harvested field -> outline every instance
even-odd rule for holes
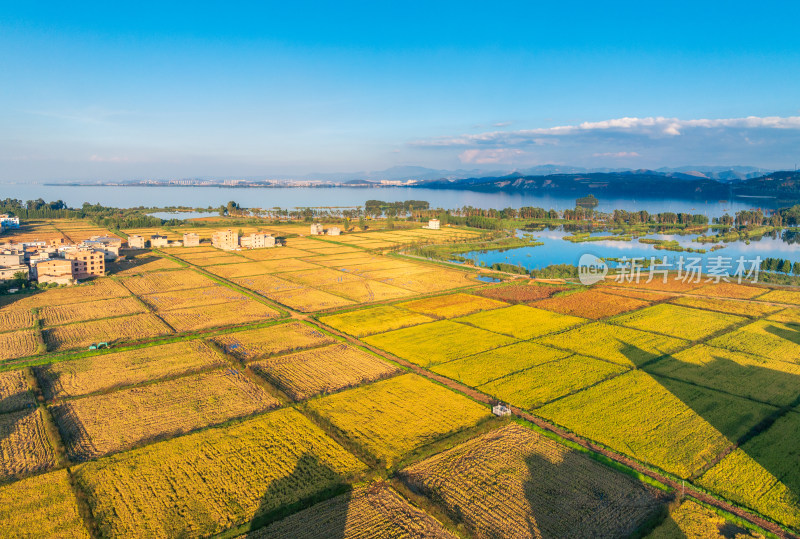
[[[545,337],[536,342],[572,351],[580,354],[599,358],[625,365],[640,365],[646,362],[675,351],[687,345],[688,341],[618,326],[610,325],[599,322],[586,325],[570,331]]]
[[[649,305],[649,303],[638,299],[617,296],[606,294],[596,289],[590,289],[576,293],[550,298],[534,303],[533,307],[549,310],[558,313],[593,319],[598,319],[638,309]]]
[[[378,281],[363,279],[363,280],[325,285],[321,285],[319,288],[328,292],[346,297],[360,303],[390,300],[402,298],[414,295],[416,293]]]
[[[664,334],[685,339],[692,341],[704,338],[743,321],[747,319],[738,316],[695,309],[669,304],[659,304],[639,311],[614,317],[609,322],[641,330]]]
[[[103,300],[131,295],[129,291],[113,280],[106,278],[100,278],[91,282],[62,288],[55,288],[36,293],[19,296],[6,296],[8,300],[13,302],[13,309],[31,309],[37,307],[42,307]],[[4,304],[0,299],[0,305]]]
[[[798,468],[798,433],[800,429],[800,413],[788,412],[781,417],[769,428],[728,455],[698,479],[700,485],[737,503],[753,509],[779,522],[796,530],[800,529],[800,472]]]
[[[282,292],[272,293],[269,295],[270,299],[294,309],[304,312],[311,312],[329,309],[339,308],[356,304],[353,301],[336,295],[311,288],[301,288]]]
[[[500,378],[478,387],[483,392],[523,409],[533,409],[559,398],[626,372],[627,368],[607,362],[577,355],[572,355],[566,358],[546,363]]]
[[[164,323],[152,314],[139,314],[135,315],[52,327],[43,331],[43,335],[49,351],[60,351],[89,346],[91,343],[106,342],[115,344],[128,341],[139,341],[154,337],[173,333]]]
[[[240,278],[232,278],[233,281],[243,287],[254,291],[264,296],[270,297],[271,295],[279,292],[283,292],[291,290],[299,290],[304,288],[303,286],[271,275],[259,275]]]
[[[457,293],[455,294],[425,298],[396,305],[407,310],[420,313],[437,318],[451,318],[465,315],[477,312],[509,306],[508,304],[501,301],[463,293]]]
[[[521,342],[436,365],[431,370],[472,387],[477,387],[507,375],[540,365],[562,359],[573,353],[555,349],[530,342]]]
[[[346,344],[340,343],[254,362],[251,367],[295,401],[304,400],[323,393],[329,393],[379,379],[400,372],[398,368],[369,353]]]
[[[255,275],[259,275],[313,269],[318,267],[311,263],[295,259],[284,259],[282,260],[274,260],[254,262],[247,262],[239,264],[214,266],[207,268],[207,271],[228,279]]]
[[[333,338],[308,325],[298,322],[290,322],[257,329],[226,334],[214,337],[211,340],[219,345],[228,353],[243,361],[250,361],[281,353],[294,351],[335,342]]]
[[[55,456],[46,435],[44,420],[39,409],[32,409],[7,413],[0,415],[0,463],[0,480],[4,481],[16,475],[28,474],[43,471],[55,465]]]
[[[6,537],[24,538],[45,537],[52,539],[89,539],[90,535],[85,528],[79,513],[76,501],[65,469],[32,477],[0,487],[0,527]]]
[[[313,256],[313,253],[289,247],[277,247],[275,248],[271,248],[248,250],[242,251],[242,256],[252,260],[273,260],[293,258],[301,258],[311,256]]]
[[[400,329],[363,338],[364,342],[382,349],[402,358],[422,366],[427,367],[515,342],[512,338],[474,327],[444,320],[427,324]]]
[[[738,526],[732,522],[724,518],[714,511],[690,499],[687,499],[671,512],[666,520],[648,535],[646,539],[672,539],[681,537],[711,539],[728,539],[732,537],[736,539],[765,539],[764,535]]]
[[[530,538],[553,537],[625,537],[630,535],[652,515],[663,507],[668,498],[666,494],[593,460],[589,457],[518,425],[512,424],[464,443],[400,472],[402,480],[412,488],[439,502],[451,516],[462,522],[472,535],[479,538],[500,537]]]
[[[586,320],[571,316],[558,314],[524,305],[514,305],[509,307],[478,313],[456,319],[454,321],[474,326],[497,333],[506,335],[525,340],[540,336],[565,330],[578,325]]]
[[[724,299],[692,297],[685,296],[673,299],[670,303],[683,306],[730,314],[754,317],[758,317],[779,311],[780,307],[755,302]]]
[[[32,391],[30,391],[26,377],[23,370],[15,370],[0,373],[0,413],[5,413],[19,410],[27,408],[34,408],[37,404]]]
[[[316,539],[322,536],[328,536],[343,539],[372,538],[404,538],[455,539],[455,536],[445,529],[439,522],[407,502],[384,482],[374,482],[350,492],[320,503],[259,530],[247,534],[247,539]]]
[[[80,461],[123,450],[142,442],[169,437],[277,407],[280,403],[262,388],[249,380],[238,371],[228,368],[188,376],[166,381],[68,401],[51,408],[71,460]]]
[[[6,332],[16,330],[31,328],[36,324],[36,320],[31,310],[27,309],[18,309],[11,307],[0,308],[0,332]]]
[[[761,356],[766,358],[794,362],[800,355],[800,329],[796,325],[779,323],[766,320],[759,320],[712,340],[707,343],[714,346]]]
[[[758,404],[751,401],[667,379],[656,379],[637,369],[536,409],[536,414],[586,437],[681,477],[687,478],[703,469],[742,436],[776,409],[770,406]],[[665,440],[680,440],[679,444],[665,442]]]
[[[266,321],[281,317],[279,312],[259,302],[247,299],[212,305],[206,305],[183,309],[171,310],[159,314],[164,320],[178,332],[196,331],[196,330]]]
[[[227,364],[217,353],[200,340],[187,340],[179,342],[99,355],[52,363],[35,367],[35,371],[45,398],[49,400],[78,396],[165,378],[173,377],[222,366]]]
[[[476,292],[482,296],[514,304],[530,302],[548,298],[557,293],[562,291],[569,290],[571,287],[554,285],[526,284],[515,284],[507,285],[484,289]]]
[[[75,472],[78,485],[86,491],[102,536],[109,537],[147,536],[152,537],[207,536],[252,520],[341,484],[353,474],[363,471],[365,467],[298,412],[292,409],[283,409],[223,428],[214,428],[95,461],[76,467]]]
[[[142,313],[146,312],[144,306],[132,296],[112,299],[81,303],[43,307],[40,312],[42,323],[46,326],[52,326],[78,322]]]
[[[286,279],[299,284],[311,287],[317,287],[323,285],[338,284],[362,280],[360,278],[349,273],[343,271],[327,268],[318,268],[309,270],[290,272],[281,274],[281,278]]]
[[[757,298],[761,301],[764,301],[796,305],[800,305],[800,291],[784,290],[772,290]]]
[[[145,255],[137,257],[135,259],[117,262],[114,266],[107,268],[113,275],[126,276],[156,271],[179,269],[183,267],[179,264],[166,258]]]
[[[156,272],[126,278],[122,281],[129,290],[139,296],[154,293],[160,293],[170,290],[176,290],[205,287],[211,286],[215,284],[212,280],[190,269],[185,269],[181,270]]]
[[[0,360],[5,360],[28,356],[36,354],[39,348],[39,341],[35,330],[22,330],[4,333],[0,333]]]
[[[241,256],[231,255],[225,255],[223,256],[217,256],[205,258],[201,258],[191,259],[190,263],[200,267],[205,267],[219,265],[227,265],[241,263],[246,263],[250,260]]]
[[[320,317],[319,321],[336,329],[357,337],[361,337],[429,322],[434,320],[426,315],[404,310],[394,306],[380,305],[373,307]]]
[[[407,274],[404,276],[393,277],[389,280],[373,276],[373,279],[378,280],[419,293],[431,293],[469,286],[475,286],[479,282],[472,279],[469,274],[458,271],[440,268],[440,269],[419,273]],[[393,272],[398,270],[387,270]]]
[[[141,296],[141,299],[152,308],[158,311],[165,311],[193,307],[212,305],[216,304],[246,300],[248,298],[240,293],[225,286],[215,284],[209,287],[187,290],[178,290]]]
[[[715,297],[742,299],[753,299],[769,291],[769,289],[741,284],[720,282],[706,285],[692,291],[692,294]]]
[[[346,437],[354,442],[364,451],[390,466],[409,453],[427,444],[474,425],[492,416],[489,409],[458,394],[414,374],[406,374],[311,401],[307,405],[310,410],[326,419]]]
[[[644,367],[647,372],[680,380],[778,406],[788,406],[800,396],[800,366],[797,362],[763,358],[747,354],[700,344],[662,359]]]

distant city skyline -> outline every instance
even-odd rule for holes
[[[794,24],[800,13],[798,4],[701,3],[677,2],[657,6],[631,2],[549,5],[515,2],[492,6],[477,2],[295,3],[158,4],[144,1],[130,7],[101,3],[17,2],[0,6],[0,181],[114,180],[160,178],[261,176],[290,177],[308,174],[380,170],[395,166],[419,166],[437,169],[523,169],[546,164],[599,168],[655,168],[689,165],[746,165],[771,169],[792,169],[800,159],[800,39]]]

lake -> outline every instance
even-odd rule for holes
[[[50,201],[61,199],[70,207],[79,207],[85,202],[123,208],[142,206],[149,207],[184,206],[199,208],[217,208],[232,200],[245,207],[292,209],[298,207],[348,207],[363,206],[366,200],[375,199],[393,202],[413,199],[427,201],[434,207],[453,209],[467,206],[490,209],[515,208],[530,206],[561,210],[575,207],[575,197],[519,192],[515,193],[501,192],[488,193],[459,190],[449,190],[397,187],[373,188],[242,188],[218,187],[72,186],[33,184],[0,184],[0,198],[17,198],[23,201],[40,198]],[[609,212],[615,209],[645,210],[651,213],[680,212],[703,214],[711,218],[728,213],[732,215],[737,211],[758,208],[773,209],[774,200],[770,199],[738,198],[729,202],[710,200],[601,198],[597,211]]]
[[[556,264],[578,265],[580,257],[585,254],[591,254],[604,258],[641,258],[649,260],[653,256],[660,262],[664,256],[668,257],[667,263],[675,265],[681,256],[687,261],[692,258],[700,258],[704,274],[713,260],[718,256],[729,260],[735,269],[737,259],[742,256],[747,261],[753,260],[757,257],[764,259],[768,257],[788,259],[794,262],[800,262],[800,245],[787,243],[780,238],[763,237],[759,239],[751,239],[749,244],[743,241],[721,243],[723,248],[710,252],[711,243],[703,244],[691,241],[698,234],[684,235],[650,234],[641,237],[657,239],[675,240],[683,247],[706,249],[707,253],[677,252],[656,249],[654,245],[641,243],[636,238],[632,241],[600,241],[577,243],[563,240],[563,237],[573,233],[560,230],[547,230],[540,232],[517,231],[521,234],[530,234],[545,245],[533,247],[524,247],[502,251],[473,252],[461,254],[462,257],[474,260],[489,266],[495,263],[504,263],[522,266],[529,270],[542,268]],[[607,236],[608,232],[591,234]],[[609,261],[609,266],[614,267],[615,263]]]

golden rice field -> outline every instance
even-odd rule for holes
[[[226,364],[222,357],[200,340],[185,340],[179,342],[141,348],[120,352],[116,352],[51,363],[34,367],[35,372],[44,396],[48,400],[75,397],[116,388],[138,384],[163,378],[169,378],[222,366]]]
[[[666,494],[545,437],[516,424],[511,424],[464,443],[401,471],[401,479],[413,489],[423,493],[441,505],[450,516],[461,522],[473,537],[503,537],[526,538],[557,537],[627,537],[665,505],[668,498]]]
[[[311,312],[339,308],[356,304],[355,302],[346,298],[322,291],[311,288],[300,288],[292,290],[265,294],[271,299],[286,306],[302,312]]]
[[[78,323],[52,327],[44,330],[42,334],[50,352],[85,347],[100,342],[116,343],[128,341],[139,341],[154,337],[173,333],[162,321],[152,314],[138,314],[129,316]]]
[[[61,305],[102,300],[131,295],[123,286],[111,279],[99,279],[88,283],[61,288],[54,288],[20,297],[11,296],[7,298],[13,301],[14,309],[27,309],[57,305]]]
[[[671,303],[678,305],[737,315],[752,317],[758,317],[779,311],[780,307],[771,305],[748,301],[714,298],[707,298],[683,296],[672,299]]]
[[[236,370],[228,368],[191,375],[184,377],[64,402],[51,408],[69,455],[74,462],[122,450],[142,442],[177,435],[210,425],[268,410],[279,405],[277,400]]]
[[[276,293],[281,292],[304,289],[303,286],[272,275],[258,275],[231,279],[236,283],[241,286],[249,289],[268,297]]]
[[[615,317],[609,322],[641,330],[664,334],[693,341],[707,337],[741,322],[747,319],[738,316],[695,309],[669,304],[660,304],[644,309]]]
[[[0,332],[4,332],[29,328],[35,325],[36,319],[30,309],[22,309],[10,307],[0,308]]]
[[[257,275],[315,269],[315,265],[305,261],[296,259],[285,259],[281,260],[273,260],[214,266],[206,268],[206,270],[216,275],[229,279]]]
[[[304,400],[319,394],[329,393],[379,379],[399,372],[398,368],[365,351],[346,344],[338,343],[323,347],[280,356],[251,363],[251,367],[295,401]]]
[[[47,437],[42,412],[38,409],[30,409],[0,414],[0,462],[0,481],[4,481],[14,476],[43,471],[55,465],[55,456]]]
[[[516,342],[513,338],[452,321],[442,320],[418,326],[414,326],[365,337],[364,342],[384,350],[396,356],[425,367],[431,366]]]
[[[325,316],[318,318],[321,322],[338,330],[357,337],[361,337],[434,321],[431,317],[415,312],[410,312],[395,306],[385,305],[378,306]]]
[[[359,250],[355,252],[342,254],[325,254],[321,256],[315,256],[306,260],[318,265],[328,267],[344,267],[355,264],[374,263],[383,259],[381,257],[375,256]]]
[[[752,354],[771,359],[776,359],[786,361],[795,361],[800,355],[800,328],[792,324],[784,324],[767,320],[759,320],[738,329],[734,331],[712,339],[708,344],[719,347]]]
[[[554,297],[535,302],[532,306],[563,314],[593,319],[598,319],[638,309],[649,305],[649,303],[635,298],[628,298],[606,294],[597,289],[591,289],[567,295]]]
[[[780,416],[770,427],[749,440],[699,478],[699,483],[703,486],[709,488],[736,502],[752,508],[781,523],[800,530],[800,470],[797,465],[798,459],[798,439],[800,435],[800,412],[795,408]]]
[[[368,454],[390,466],[414,450],[466,428],[470,427],[492,416],[489,409],[469,399],[414,374],[406,374],[311,401],[307,405],[309,409],[325,419],[346,437]]]
[[[28,408],[32,408],[36,406],[36,401],[33,395],[33,392],[29,390],[29,386],[25,374],[23,370],[15,370],[0,373],[0,413],[5,413]]]
[[[259,322],[263,322],[280,317],[280,313],[264,304],[253,300],[248,299],[211,305],[205,305],[189,308],[172,310],[159,313],[163,320],[178,332],[185,332],[216,327],[228,326]]]
[[[146,312],[145,307],[134,297],[124,297],[105,300],[100,300],[81,303],[42,307],[40,311],[40,317],[44,326],[52,326],[78,322],[142,313]]]
[[[566,332],[543,337],[536,342],[543,344],[572,351],[580,354],[607,360],[624,365],[640,365],[666,354],[674,352],[686,346],[688,342],[684,340],[634,329],[597,322],[592,324],[588,324]]]
[[[666,300],[673,298],[680,297],[673,293],[657,291],[636,289],[634,288],[616,288],[602,285],[599,289],[604,293],[616,296],[640,299],[645,301],[652,302]]]
[[[563,331],[583,323],[586,320],[576,317],[563,315],[524,305],[514,305],[508,307],[481,312],[455,319],[455,321],[477,327],[497,333],[511,336],[520,339],[529,339],[552,333]]]
[[[214,284],[213,286],[202,288],[187,290],[177,290],[141,296],[142,301],[155,310],[159,311],[163,311],[210,305],[244,300],[248,299],[244,295],[225,286]]]
[[[401,308],[438,318],[451,318],[502,307],[508,307],[507,303],[479,296],[461,293],[426,298],[398,304]]]
[[[319,286],[321,290],[345,297],[360,303],[364,303],[397,299],[415,295],[413,292],[391,285],[377,281],[365,279],[354,281]]]
[[[796,325],[800,325],[800,308],[786,308],[768,317],[768,320],[784,323],[792,324]]]
[[[448,531],[437,521],[399,496],[390,486],[382,482],[372,482],[367,485],[315,505],[268,526],[247,534],[247,539],[314,539],[324,536],[346,539],[367,538],[410,538],[455,539],[455,535]]]
[[[477,293],[485,297],[492,298],[514,304],[531,302],[547,298],[559,292],[569,290],[570,286],[560,285],[549,285],[530,282],[513,282],[515,283],[501,285],[480,290]]]
[[[211,340],[221,347],[228,353],[243,361],[250,361],[282,353],[333,343],[335,339],[311,326],[297,321],[251,330],[236,332],[213,337]]]
[[[763,301],[788,304],[796,305],[800,305],[800,291],[792,290],[772,290],[759,297],[759,301]]]
[[[411,273],[400,270],[387,270],[390,272],[396,272],[400,271],[400,275],[389,277],[384,277],[377,275],[370,275],[370,278],[384,282],[419,293],[433,293],[470,286],[474,286],[479,283],[474,280],[468,273],[440,268],[429,271],[418,273]],[[375,272],[377,274],[381,272]]]
[[[644,290],[671,292],[688,292],[696,290],[707,284],[701,279],[698,283],[694,277],[685,280],[676,278],[678,274],[670,273],[666,282],[663,282],[663,276],[659,275],[655,275],[651,281],[647,282],[649,274],[647,269],[643,269],[639,280],[630,282],[626,280],[617,280],[616,277],[608,277],[599,284],[602,286],[629,288]]]
[[[107,272],[113,270],[113,275],[123,276],[127,276],[156,271],[179,269],[183,267],[179,264],[167,258],[156,257],[151,255],[140,255],[133,259],[118,262],[116,267],[107,268]]]
[[[585,388],[621,374],[629,370],[619,365],[578,355],[572,355],[566,358],[542,364],[492,381],[478,387],[479,390],[518,407],[525,409],[532,409]]]
[[[279,247],[275,248],[271,248],[247,250],[241,252],[241,255],[246,258],[252,260],[274,260],[309,257],[314,255],[314,253],[290,247]]]
[[[322,268],[291,272],[281,274],[281,278],[286,279],[299,284],[311,287],[317,287],[323,285],[339,284],[348,282],[359,281],[360,278],[347,272],[328,268]]]
[[[122,280],[124,284],[130,291],[139,296],[154,293],[161,293],[165,291],[205,287],[211,286],[215,284],[212,280],[190,269],[182,269],[171,271],[155,272],[129,277]]]
[[[431,368],[432,371],[472,387],[477,387],[502,377],[533,367],[563,359],[573,353],[544,346],[531,342],[520,342],[439,364]]]
[[[773,407],[675,381],[664,379],[657,380],[642,371],[636,370],[611,379],[537,409],[537,414],[580,435],[591,439],[683,478],[687,478],[703,469],[760,421],[775,411]],[[681,443],[664,443],[678,439]]]
[[[690,499],[685,499],[678,507],[671,511],[667,519],[648,535],[648,539],[673,539],[679,537],[713,539],[765,539],[765,535],[738,526],[727,520],[714,511]]]
[[[84,464],[75,468],[76,483],[86,492],[101,534],[105,537],[167,537],[206,536],[240,525],[287,505],[307,498],[344,482],[365,469],[363,464],[343,449],[300,413],[292,409],[283,409],[222,428],[213,428]]]
[[[778,406],[788,406],[800,396],[800,364],[794,361],[786,361],[764,358],[730,350],[700,344],[657,361],[644,367],[647,372],[688,382]]]
[[[79,513],[76,500],[71,488],[66,470],[59,470],[53,472],[27,478],[11,484],[0,486],[0,527],[5,537],[18,537],[22,538],[45,537],[55,539],[89,539],[90,535],[84,525]]]
[[[715,297],[741,299],[752,299],[762,295],[770,290],[764,288],[731,282],[730,283],[720,282],[705,285],[692,291],[692,294]]]
[[[39,340],[34,330],[22,330],[4,333],[0,333],[0,360],[5,360],[28,356],[36,354],[39,348]]]
[[[189,261],[192,264],[202,267],[207,267],[219,265],[227,265],[241,263],[246,263],[249,259],[236,255],[221,255],[204,258],[196,258]]]

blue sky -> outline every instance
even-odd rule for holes
[[[4,2],[0,14],[0,181],[211,176],[292,176],[317,171],[377,170],[400,164],[439,168],[519,168],[548,163],[596,167],[642,167],[745,164],[770,168],[794,168],[800,147],[800,7],[790,2],[663,2],[556,2],[454,2],[366,2],[156,3],[140,2],[90,3]]]

